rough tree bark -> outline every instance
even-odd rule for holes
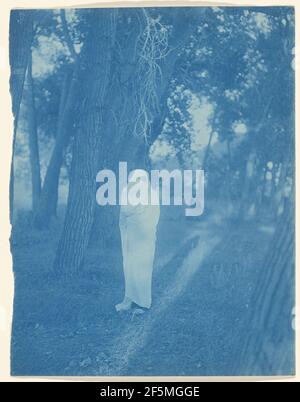
[[[96,206],[94,220],[90,238],[90,245],[95,246],[100,250],[104,250],[108,245],[114,243],[121,251],[121,241],[119,227],[118,225],[120,209],[116,206],[108,206],[110,205],[104,207]],[[110,133],[110,135],[105,135],[101,142],[101,146],[98,166],[97,170],[110,169],[116,172],[118,171],[118,157],[119,153],[117,141],[117,128],[112,115],[107,109],[106,112],[105,122],[103,128],[103,133]]]
[[[75,134],[68,204],[64,227],[57,251],[54,268],[58,273],[70,275],[77,273],[81,267],[85,255],[94,218],[96,185],[95,178],[98,164],[103,114],[103,107],[110,75],[112,51],[115,37],[116,17],[116,10],[110,9],[87,11],[87,17],[90,28],[79,61],[79,68],[77,74],[78,80],[81,84],[82,101],[80,110],[81,122]]]
[[[105,103],[105,114],[103,124],[103,131],[104,135],[101,139],[101,144],[97,171],[105,168],[117,171],[119,161],[128,159],[123,152],[123,147],[126,147],[126,143],[129,139],[131,133],[134,120],[134,99],[135,83],[138,63],[136,49],[136,42],[141,30],[140,24],[136,22],[140,19],[141,10],[137,10],[134,12],[125,9],[119,13],[117,30],[116,31],[116,43],[118,46],[118,53],[113,53],[116,60],[112,67],[111,74],[111,83],[108,93],[108,98]],[[112,240],[116,244],[116,248],[121,251],[121,243],[119,227],[119,215],[120,209],[116,206],[110,206],[102,207],[96,206],[95,215],[90,237],[90,244],[103,250]]]
[[[290,346],[294,344],[295,334],[292,327],[293,311],[295,304],[295,292],[291,291],[295,282],[295,236],[294,203],[293,199],[285,199],[285,209],[277,228],[267,256],[263,265],[252,300],[255,307],[251,311],[249,319],[252,328],[244,342],[244,348],[237,363],[236,372],[240,374],[242,369],[243,375],[264,375],[263,370],[266,374],[271,372],[282,376],[289,371],[294,362],[294,350]]]

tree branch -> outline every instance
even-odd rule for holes
[[[75,63],[77,60],[78,55],[77,52],[75,50],[75,48],[70,35],[66,18],[65,10],[61,9],[63,10],[60,10],[60,16],[62,24],[63,34],[69,51]]]

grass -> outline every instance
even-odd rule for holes
[[[130,314],[120,315],[115,312],[114,305],[122,300],[124,284],[120,251],[113,243],[107,250],[89,249],[82,272],[77,278],[61,281],[51,274],[53,260],[62,225],[61,217],[56,220],[48,231],[39,232],[30,227],[29,219],[20,219],[15,225],[12,239],[15,279],[15,293],[12,347],[12,374],[17,375],[70,375],[230,375],[236,371],[238,356],[250,326],[248,312],[255,308],[252,296],[260,277],[260,271],[272,237],[273,229],[265,230],[255,223],[242,225],[216,224],[216,220],[205,219],[198,221],[172,219],[165,214],[160,223],[153,283],[154,304],[151,311],[140,317]],[[241,374],[247,369],[245,361],[238,368]]]

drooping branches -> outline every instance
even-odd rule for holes
[[[170,51],[169,42],[169,34],[171,28],[162,22],[160,17],[152,17],[146,9],[143,9],[144,22],[144,28],[138,38],[137,43],[137,56],[138,62],[137,85],[136,101],[138,106],[138,110],[134,127],[134,135],[144,137],[145,141],[148,142],[148,137],[154,117],[154,114],[158,112],[159,106],[159,99],[157,93],[157,87],[164,78],[162,71],[161,64]]]

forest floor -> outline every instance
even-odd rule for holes
[[[232,375],[238,370],[240,374],[247,373],[247,367],[238,360],[249,325],[249,316],[253,295],[274,230],[271,225],[235,224],[208,218],[197,222],[172,220],[160,225],[153,282],[153,308],[142,316],[132,313],[118,314],[113,307],[122,300],[124,283],[119,251],[112,245],[106,251],[105,257],[95,248],[90,249],[81,276],[67,281],[58,280],[52,276],[51,269],[62,224],[59,218],[49,231],[39,232],[30,228],[26,221],[20,220],[13,231],[13,245],[15,280],[15,295],[12,352],[12,373],[16,375],[115,376],[138,375],[150,376],[197,375]]]

